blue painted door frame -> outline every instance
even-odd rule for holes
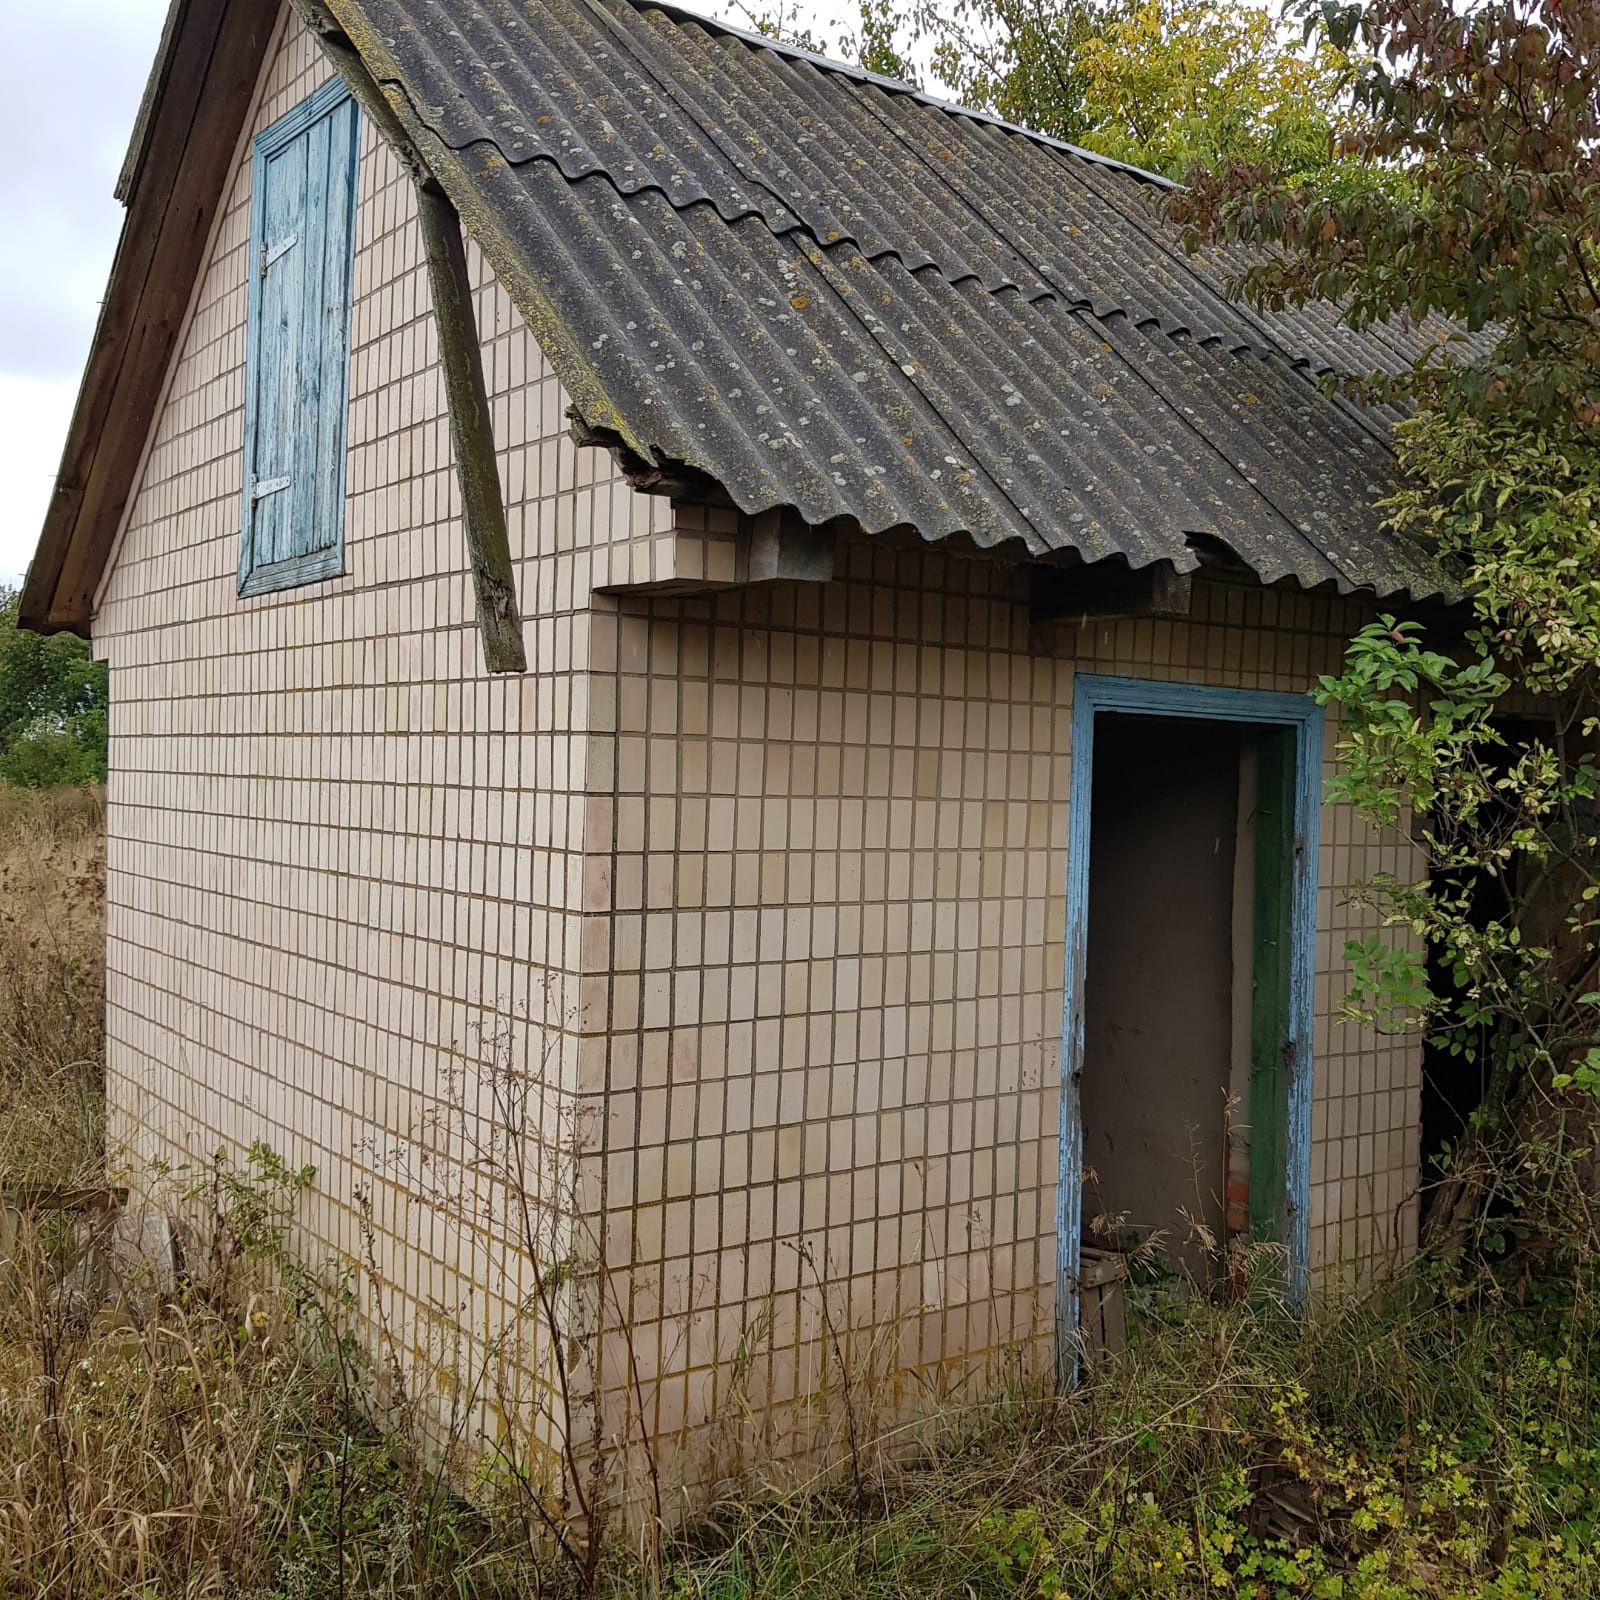
[[[1095,719],[1101,713],[1187,718],[1293,728],[1296,744],[1287,1160],[1286,1169],[1288,1289],[1295,1304],[1304,1297],[1309,1249],[1309,1192],[1314,1020],[1314,979],[1323,715],[1316,703],[1302,695],[1145,681],[1079,673],[1074,682],[1066,909],[1066,960],[1062,1047],[1062,1092],[1060,1122],[1060,1177],[1058,1190],[1057,1371],[1063,1384],[1075,1381],[1080,1353],[1078,1271],[1080,1247],[1083,1131],[1079,1109],[1084,1042],[1084,987],[1088,920]]]

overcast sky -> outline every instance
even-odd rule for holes
[[[6,223],[0,230],[0,582],[17,582],[25,570],[43,519],[122,220],[113,190],[165,14],[167,0],[6,0],[6,65],[0,73],[0,207]],[[796,9],[810,15],[836,13],[837,0],[801,0]],[[741,22],[735,0],[718,3],[689,4]]]
[[[164,16],[167,0],[51,0],[50,4],[7,4],[6,63],[0,74],[0,214],[7,220],[0,232],[0,581],[15,582],[26,568],[45,510],[123,215],[112,193]]]

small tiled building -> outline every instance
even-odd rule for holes
[[[490,1442],[529,1405],[549,1461],[646,1439],[664,1476],[697,1485],[745,1460],[825,1449],[841,1363],[859,1363],[890,1407],[989,1381],[1013,1358],[1041,1376],[1076,1361],[1079,1251],[1150,1239],[1177,1272],[1214,1278],[1251,1238],[1283,1246],[1289,1286],[1384,1269],[1414,1243],[1420,1053],[1340,1021],[1342,945],[1374,926],[1346,889],[1409,858],[1320,797],[1336,734],[1307,693],[1366,616],[1438,597],[1440,574],[1381,528],[1386,426],[1318,387],[1323,374],[1405,363],[1417,333],[1349,332],[1318,308],[1270,319],[1229,302],[1226,258],[1185,256],[1150,176],[666,6],[615,0],[177,0],[120,187],[129,217],[52,508],[24,595],[30,625],[88,633],[111,670],[109,1081],[113,1138],[136,1172],[262,1143],[317,1174],[297,1217],[307,1252],[360,1264],[362,1314],[431,1379],[416,1388]]]

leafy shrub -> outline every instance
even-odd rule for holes
[[[1302,1330],[1261,1306],[1206,1307],[1143,1332],[1132,1349],[1069,1399],[995,1411],[926,1460],[880,1479],[865,1517],[848,1498],[819,1494],[721,1511],[699,1554],[686,1549],[666,1586],[683,1600],[804,1600],[915,1596],[968,1600],[1131,1600],[1225,1596],[1254,1600],[1574,1600],[1599,1593],[1600,1383],[1592,1364],[1598,1323],[1585,1295],[1547,1289],[1522,1301],[1442,1308],[1420,1282],[1381,1300],[1331,1309]]]
[[[66,634],[43,636],[18,627],[19,590],[0,587],[0,781],[24,788],[95,785],[105,782],[108,726],[108,679],[105,664],[95,662],[85,641]]]

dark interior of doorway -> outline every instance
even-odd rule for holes
[[[1095,727],[1080,1109],[1084,1143],[1084,1243],[1138,1252],[1143,1269],[1214,1284],[1222,1275],[1231,1241],[1248,1237],[1283,1241],[1288,1103],[1295,739],[1292,731],[1224,721],[1101,713]]]
[[[1447,1033],[1431,1028],[1424,1038],[1422,1052],[1420,1217],[1425,1228],[1441,1183],[1471,1119],[1484,1100],[1489,1064],[1489,1032],[1485,1026],[1464,1037],[1457,1031]],[[1450,966],[1437,949],[1429,949],[1427,965],[1428,987],[1432,994],[1453,1002],[1461,988]],[[1493,884],[1478,882],[1468,886],[1469,920],[1481,929],[1496,914],[1501,896]]]

